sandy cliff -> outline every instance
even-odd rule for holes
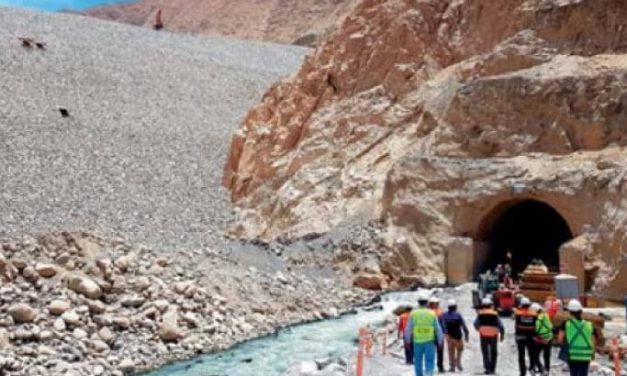
[[[218,0],[211,1],[201,0],[144,0],[131,4],[118,4],[94,8],[85,13],[91,16],[145,26],[152,26],[157,9],[161,9],[166,30],[205,34],[220,34],[243,38],[306,45],[312,45],[321,36],[325,35],[358,1],[352,0],[271,0],[265,1],[243,0],[234,1]]]

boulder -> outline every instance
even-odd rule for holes
[[[353,284],[356,287],[368,290],[380,290],[384,288],[387,284],[384,275],[377,275],[366,273],[364,273],[359,275],[354,279]]]
[[[77,325],[80,321],[81,320],[79,314],[74,310],[71,310],[64,312],[61,316],[65,324],[70,325]]]
[[[77,273],[72,273],[68,278],[68,288],[91,299],[97,299],[101,297],[103,293],[99,285],[92,279],[84,275]]]
[[[108,328],[107,327],[103,327],[98,331],[98,335],[103,341],[107,343],[111,343],[114,341],[115,337],[114,333]]]
[[[171,306],[166,312],[163,316],[159,328],[159,334],[160,338],[164,341],[176,341],[182,337],[182,333],[179,328],[178,323],[178,308],[175,306]]]
[[[125,296],[120,300],[120,304],[124,307],[131,308],[137,308],[143,305],[145,301],[145,298],[141,296],[135,295],[131,296]]]
[[[61,315],[65,312],[69,310],[71,308],[71,304],[68,302],[64,300],[53,300],[48,306],[48,311],[53,315]]]
[[[38,263],[35,266],[35,270],[38,274],[40,276],[44,278],[50,278],[56,275],[57,274],[57,270],[55,265],[52,264]]]
[[[21,303],[17,303],[19,304],[14,304],[9,307],[8,312],[15,322],[22,323],[26,323],[34,321],[37,315],[37,311],[27,304]]]

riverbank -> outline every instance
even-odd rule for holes
[[[2,349],[0,368],[7,375],[125,375],[153,369],[176,360],[187,359],[198,354],[224,350],[240,342],[274,333],[277,328],[298,323],[336,316],[362,301],[365,295],[313,270],[287,266],[271,254],[260,250],[254,261],[257,266],[230,259],[208,249],[173,254],[164,258],[161,252],[140,246],[131,246],[119,240],[108,240],[84,233],[53,233],[0,244],[4,257],[1,261],[3,285],[0,289],[0,345]]]

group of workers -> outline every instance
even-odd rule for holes
[[[515,311],[515,336],[518,353],[519,375],[525,376],[528,370],[534,374],[548,375],[550,370],[551,354],[554,338],[561,346],[560,358],[568,363],[571,376],[586,376],[595,351],[595,341],[599,339],[600,334],[590,322],[583,320],[582,315],[583,308],[579,301],[571,300],[567,306],[570,316],[559,328],[554,328],[551,319],[542,306],[523,297]],[[420,292],[417,309],[407,308],[399,317],[399,335],[404,339],[406,363],[414,365],[416,376],[433,375],[437,361],[437,368],[440,373],[445,372],[443,356],[445,343],[448,348],[449,372],[463,371],[461,358],[465,343],[469,341],[469,331],[460,313],[455,300],[448,300],[448,312],[442,312],[439,307],[439,299]],[[505,329],[490,297],[483,299],[476,318],[473,324],[479,334],[485,375],[495,374],[498,354],[498,342],[505,340]]]

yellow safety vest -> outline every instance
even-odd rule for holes
[[[419,344],[430,342],[434,342],[436,334],[435,331],[435,326],[437,318],[433,312],[425,308],[420,308],[414,311],[413,311],[411,316],[413,327],[413,331],[412,331],[414,343]]]

